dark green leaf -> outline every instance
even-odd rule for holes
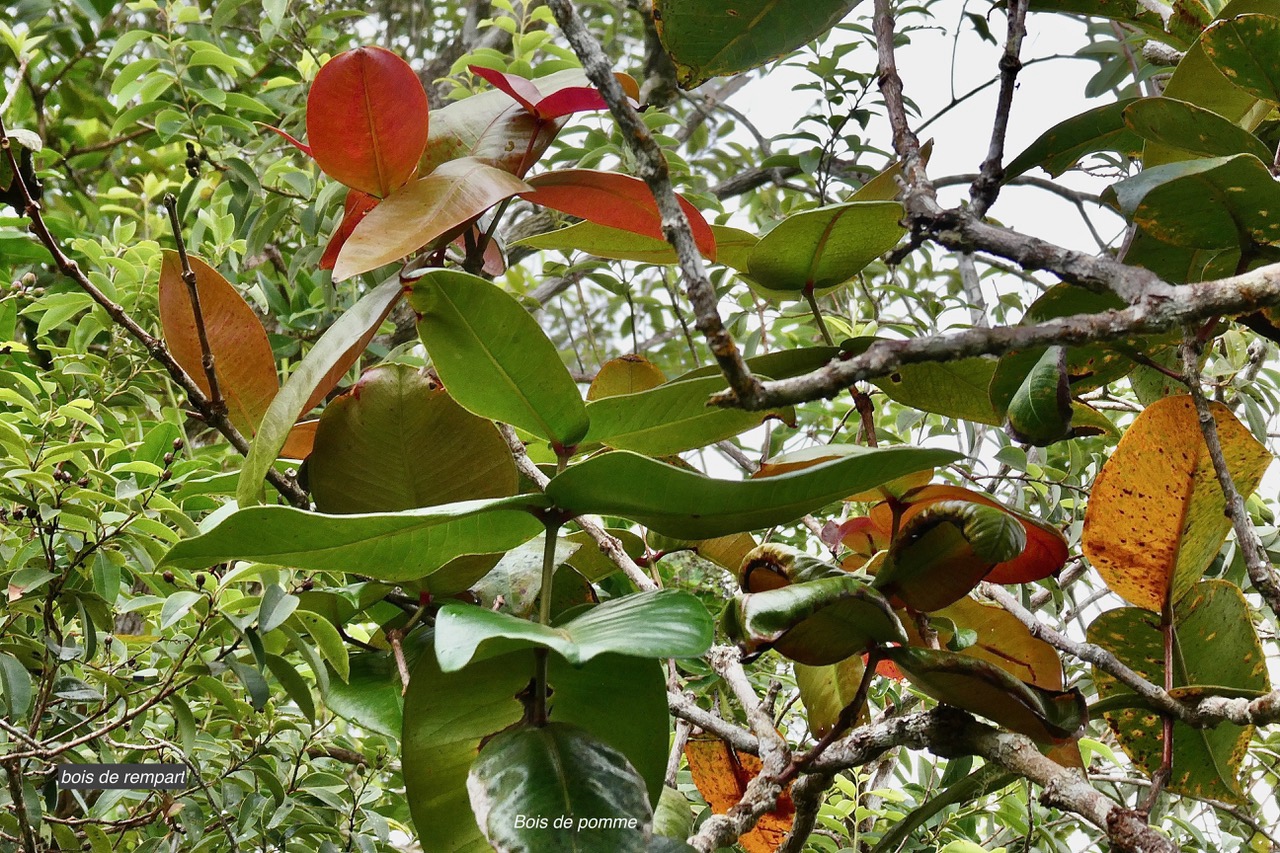
[[[1056,345],[1047,349],[1029,373],[1010,402],[1007,414],[1010,435],[1017,441],[1037,446],[1047,446],[1070,436],[1073,411],[1067,366],[1067,349]]]
[[[1219,72],[1230,82],[1260,100],[1280,105],[1280,69],[1275,60],[1280,54],[1280,19],[1272,15],[1243,14],[1233,18],[1218,21],[1207,29],[1200,39],[1200,47]]]
[[[1020,175],[1037,166],[1055,177],[1070,169],[1086,155],[1102,151],[1112,151],[1134,157],[1142,153],[1144,140],[1129,128],[1124,121],[1124,110],[1138,99],[1126,99],[1095,108],[1058,123],[1044,133],[1006,167],[1004,177],[1006,181]]]

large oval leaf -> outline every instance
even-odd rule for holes
[[[309,91],[307,109],[308,145],[319,166],[330,176],[352,188],[377,197],[385,197],[411,177],[426,146],[428,135],[428,103],[425,91],[415,72],[404,60],[382,47],[366,46],[338,54],[322,67]]]
[[[1200,47],[1219,72],[1233,84],[1258,99],[1280,105],[1280,69],[1275,60],[1280,54],[1280,18],[1273,15],[1243,14],[1229,19],[1217,21],[1205,31],[1200,40]]]
[[[563,624],[553,627],[477,606],[451,602],[442,607],[436,620],[436,652],[442,671],[457,671],[473,660],[483,660],[515,650],[534,646],[552,649],[575,666],[602,654],[611,653],[655,658],[692,657],[703,654],[712,644],[713,623],[709,613],[696,597],[679,590],[660,590],[623,596],[594,607]]]
[[[881,255],[892,249],[907,231],[900,223],[905,214],[902,205],[895,201],[862,201],[824,207],[790,216],[761,239],[751,251],[748,269],[749,281],[762,288],[766,295],[787,298],[799,298],[805,290],[820,291],[843,284]]]
[[[226,404],[228,418],[246,436],[253,436],[280,387],[271,346],[260,320],[236,290],[220,273],[198,257],[189,256],[189,263],[196,277],[196,288],[220,394]],[[188,287],[182,278],[181,260],[176,252],[166,250],[163,255],[159,288],[159,311],[165,342],[174,358],[207,396],[211,393],[203,363],[203,353]]]
[[[1238,587],[1226,581],[1211,580],[1198,583],[1174,606],[1174,668],[1172,676],[1175,696],[1193,701],[1212,692],[1204,687],[1262,691],[1270,689],[1265,659],[1246,601]],[[1240,772],[1253,729],[1224,723],[1213,728],[1197,729],[1175,721],[1173,731],[1173,764],[1169,790],[1196,797],[1244,803]],[[1123,608],[1102,613],[1088,628],[1088,640],[1111,651],[1123,663],[1153,683],[1164,684],[1164,640],[1157,615],[1137,608]],[[1162,765],[1163,727],[1161,716],[1140,706],[1106,714],[1106,718],[1129,756],[1150,775]],[[1129,689],[1095,666],[1094,676],[1101,699],[1132,693]]]
[[[1266,145],[1250,132],[1210,110],[1187,102],[1170,98],[1156,97],[1137,100],[1124,109],[1124,119],[1127,125],[1144,139],[1184,152],[1182,159],[1225,156],[1241,153],[1249,153],[1263,159],[1272,157]]]
[[[1190,396],[1165,397],[1148,407],[1131,425],[1095,481],[1085,515],[1082,543],[1083,552],[1113,591],[1135,605],[1160,613],[1167,604],[1176,601],[1197,581],[1217,553],[1232,523],[1225,515],[1225,502]],[[1242,495],[1253,493],[1271,460],[1271,455],[1221,403],[1211,404],[1229,471]]]
[[[809,0],[797,4],[774,0],[741,0],[730,5],[714,0],[655,0],[653,11],[654,21],[663,46],[675,64],[679,85],[686,89],[695,87],[715,76],[735,74],[754,68],[788,53],[827,32],[857,5],[858,0]]]
[[[625,355],[606,362],[600,369],[588,388],[587,395],[588,402],[614,396],[632,394],[654,388],[667,382],[665,374],[648,360],[641,355]]]
[[[308,480],[318,510],[328,513],[392,512],[397,510],[516,494],[519,476],[505,441],[492,423],[465,410],[415,368],[402,365],[385,365],[369,370],[349,392],[331,402],[322,415],[311,454],[307,462]]]
[[[472,809],[483,832],[498,853],[522,853],[533,850],[571,850],[583,853],[645,853],[652,822],[652,812],[643,781],[623,754],[579,727],[555,722],[539,727],[526,726],[501,733],[485,745],[469,771],[467,783]]]
[[[742,481],[716,480],[622,450],[602,455],[573,466],[551,480],[546,493],[559,507],[575,514],[607,514],[621,516],[640,523],[659,533],[681,539],[706,539],[789,522],[831,502],[914,471],[947,464],[961,457],[952,451],[906,447],[870,449],[799,471],[765,479]]]
[[[231,560],[251,560],[309,570],[349,572],[388,581],[405,581],[427,576],[458,556],[506,551],[537,535],[543,525],[529,512],[547,504],[540,496],[529,495],[458,503],[392,513],[328,515],[281,506],[263,506],[240,509],[223,519],[207,533],[177,543],[164,558],[163,564],[186,568],[200,568]]]
[[[664,239],[661,216],[651,191],[644,181],[624,174],[584,169],[568,169],[541,174],[527,180],[532,190],[522,192],[521,197],[533,203],[579,217],[587,221],[657,239]],[[699,211],[682,197],[678,197],[700,252],[713,261],[716,256],[715,236]]]
[[[259,502],[265,475],[278,456],[297,420],[319,402],[357,360],[401,295],[402,289],[399,281],[393,278],[372,290],[334,322],[296,367],[267,410],[242,468],[237,487],[237,500],[242,508]]]
[[[1058,743],[1076,737],[1089,719],[1083,695],[1076,689],[1064,692],[1043,689],[1020,681],[1003,670],[976,658],[952,652],[904,646],[888,650],[885,654],[917,688],[938,701],[981,715],[1011,730],[1024,734],[1041,743]]]
[[[1135,157],[1142,153],[1144,140],[1125,123],[1124,110],[1138,99],[1123,99],[1112,103],[1094,108],[1058,123],[1044,132],[1026,149],[1011,161],[1004,171],[1004,180],[1008,181],[1038,166],[1055,177],[1072,168],[1086,155],[1102,151],[1111,151]]]
[[[408,300],[419,316],[418,331],[437,372],[456,401],[475,414],[513,425],[547,439],[558,449],[574,447],[588,431],[586,407],[557,350],[531,316],[516,300],[491,282],[454,270],[431,270],[412,282]]]
[[[630,394],[614,395],[588,403],[586,407],[591,425],[583,442],[598,442],[610,447],[655,456],[670,456],[740,434],[771,418],[778,418],[794,425],[794,409],[790,407],[751,412],[707,405],[708,397],[726,388],[724,377],[711,377],[667,384]]]
[[[470,808],[466,787],[467,775],[483,740],[521,720],[525,708],[518,696],[525,691],[534,670],[534,653],[528,650],[474,663],[456,674],[440,672],[435,655],[428,650],[416,663],[405,700],[402,753],[407,798],[420,842],[425,850],[459,853],[491,853]],[[663,668],[656,660],[605,655],[576,668],[555,654],[548,660],[548,681],[553,693],[550,715],[553,720],[582,726],[624,754],[645,780],[651,802],[656,801],[662,785],[668,748],[669,721]]]
[[[398,189],[361,219],[343,246],[333,269],[333,280],[340,281],[401,259],[481,214],[497,203],[527,190],[529,186],[513,175],[475,158],[460,158],[441,165],[430,174]]]

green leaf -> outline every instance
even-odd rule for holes
[[[292,614],[288,621],[297,630],[304,631],[312,638],[321,655],[334,670],[342,681],[347,681],[350,676],[350,665],[348,649],[336,627],[324,617],[308,611],[299,609]]]
[[[674,248],[664,240],[587,221],[581,221],[563,228],[521,239],[510,245],[547,251],[582,252],[600,258],[666,265],[679,263]],[[734,254],[753,248],[759,239],[739,229],[720,225],[711,225],[710,229],[715,239],[716,257],[706,259],[733,267]],[[717,260],[727,251],[729,260]]]
[[[682,841],[694,833],[694,815],[690,803],[678,789],[664,785],[654,812],[653,831],[655,837],[660,836]]]
[[[182,590],[173,593],[166,598],[161,610],[159,628],[163,630],[168,628],[185,616],[195,604],[204,597],[202,593],[190,590]]]
[[[280,585],[272,583],[266,586],[263,592],[258,613],[258,628],[261,633],[265,634],[280,626],[298,606],[300,602],[297,596],[286,593]]]
[[[770,648],[797,662],[811,666],[827,666],[883,643],[907,641],[907,637],[889,602],[862,579],[848,574],[793,584],[757,593],[738,594],[726,607],[722,620],[727,634],[749,652]]]
[[[395,739],[400,739],[404,700],[401,695],[402,686],[396,665],[390,653],[367,652],[349,655],[349,674],[346,680],[331,680],[329,689],[324,698],[325,706],[335,714],[359,726]]]
[[[769,298],[798,299],[807,288],[820,292],[843,284],[881,255],[892,249],[906,232],[900,223],[905,214],[902,205],[895,201],[864,201],[824,207],[790,216],[761,239],[751,252],[748,268],[748,283]]]
[[[524,706],[518,696],[525,691],[535,668],[531,649],[473,663],[457,673],[441,672],[434,654],[428,650],[416,663],[405,700],[402,753],[407,798],[423,849],[464,853],[489,853],[491,849],[477,827],[465,790],[467,773],[484,739],[516,723],[524,716]],[[552,691],[550,719],[581,726],[623,753],[646,781],[650,801],[657,801],[665,771],[669,726],[664,670],[656,660],[605,654],[576,668],[556,654],[548,659],[548,682]]]
[[[793,667],[800,698],[804,706],[809,727],[814,736],[821,738],[832,730],[841,712],[855,697],[866,671],[862,657],[856,654],[836,663],[825,666],[808,666],[797,663]],[[870,720],[865,705],[859,714],[858,724],[863,724]]]
[[[915,687],[936,700],[985,717],[1010,730],[1024,734],[1041,743],[1061,742],[1077,736],[1089,718],[1084,698],[1078,689],[1063,692],[1043,689],[1023,682],[987,662],[959,653],[904,646],[888,650],[885,654],[906,676]]]
[[[1067,366],[1067,351],[1065,347],[1056,346],[1047,348],[1010,401],[1007,414],[1010,435],[1018,442],[1044,447],[1070,437],[1073,411]]]
[[[707,406],[708,397],[727,388],[724,377],[717,376],[665,384],[645,391],[606,397],[585,404],[591,424],[583,443],[598,442],[610,447],[653,456],[666,456],[701,447],[739,434],[755,427],[768,418],[778,418],[793,425],[795,416],[793,407],[754,412],[733,408]]]
[[[485,745],[469,771],[467,784],[471,805],[481,830],[499,853],[545,849],[581,851],[585,853],[644,853],[653,815],[643,781],[622,753],[577,726],[554,722],[541,727],[523,727],[502,733]],[[623,828],[598,829],[600,818],[608,818],[605,825]]]
[[[200,568],[235,559],[251,560],[313,571],[352,572],[391,582],[416,579],[430,574],[458,556],[502,552],[534,537],[544,526],[529,513],[547,504],[541,496],[533,495],[463,502],[392,513],[328,515],[281,506],[253,507],[236,511],[202,535],[179,542],[168,553],[161,564],[184,568]]]
[[[349,392],[329,403],[321,417],[312,452],[307,461],[308,481],[318,509],[328,513],[387,512],[472,499],[504,497],[517,493],[518,475],[507,444],[493,424],[464,410],[441,388],[416,369],[403,365],[385,365],[369,370]]]
[[[948,808],[981,799],[1012,784],[1018,777],[997,764],[986,764],[963,779],[928,797],[924,803],[893,824],[873,849],[871,853],[896,853],[913,833],[936,815]],[[954,842],[943,849],[952,853],[964,853],[964,848],[954,846],[965,842]],[[971,850],[985,853],[985,849],[974,845]],[[949,761],[948,771],[953,765]]]
[[[1182,152],[1178,159],[1226,156],[1245,152],[1265,160],[1272,156],[1266,145],[1253,134],[1210,110],[1194,104],[1165,97],[1139,99],[1124,109],[1124,120],[1130,128],[1144,139]]]
[[[1070,169],[1086,155],[1102,151],[1111,151],[1134,157],[1140,156],[1143,149],[1143,139],[1125,124],[1124,111],[1138,99],[1124,99],[1119,101],[1089,110],[1058,123],[1042,134],[1026,149],[1009,163],[1004,172],[1004,180],[1008,181],[1038,166],[1055,178]]]
[[[663,46],[675,64],[678,83],[684,89],[694,88],[713,77],[734,74],[751,69],[783,56],[827,32],[857,5],[858,0],[812,0],[802,3],[787,3],[776,0],[742,0],[730,6],[711,0],[655,0],[653,16]]]
[[[273,399],[258,427],[258,431],[242,468],[237,487],[237,499],[241,507],[248,507],[261,502],[262,485],[268,469],[273,465],[296,421],[319,401],[354,362],[400,297],[403,290],[399,280],[393,278],[372,290],[333,323],[296,367],[288,380]]]
[[[364,217],[344,243],[333,270],[333,280],[341,281],[401,259],[481,214],[494,205],[532,188],[512,174],[474,158],[465,157],[442,164],[427,176],[413,181],[394,191]]]
[[[576,445],[588,431],[588,418],[583,400],[556,349],[537,324],[515,299],[492,283],[465,273],[449,270],[431,270],[412,282],[409,302],[419,315],[418,331],[432,359],[432,363],[457,403],[477,415],[513,425],[547,439],[564,450]]]
[[[1272,176],[1267,165],[1251,154],[1240,154],[1227,157],[1191,160],[1151,167],[1107,190],[1115,199],[1120,210],[1144,231],[1157,239],[1174,245],[1207,249],[1239,248],[1242,237],[1260,244],[1280,243],[1280,186]]]
[[[481,607],[495,610],[521,617],[530,617],[541,590],[545,540],[545,534],[506,552],[490,571],[474,584],[471,589]],[[554,560],[556,566],[561,566],[569,560],[581,546],[566,540],[556,542]]]
[[[1280,18],[1273,15],[1243,14],[1233,18],[1217,21],[1206,30],[1200,40],[1200,47],[1219,72],[1232,84],[1260,100],[1280,105],[1280,69],[1275,60],[1280,54]]]
[[[624,451],[600,455],[573,466],[551,480],[546,493],[556,506],[574,515],[591,514],[617,515],[641,523],[655,532],[681,539],[706,539],[790,522],[831,502],[919,470],[946,465],[962,457],[952,451],[907,447],[871,449],[797,471],[760,480],[738,481],[717,480]]]
[[[450,603],[441,608],[436,621],[436,651],[442,671],[457,671],[473,660],[484,660],[515,650],[536,646],[550,648],[576,666],[604,653],[660,658],[694,657],[703,653],[712,645],[713,619],[697,598],[680,590],[660,590],[623,596],[593,607],[561,626],[550,627],[508,614],[459,603]]]
[[[268,668],[284,688],[287,694],[294,702],[307,720],[314,725],[316,718],[316,710],[310,687],[294,667],[294,665],[278,655],[268,654],[266,658],[266,664]]]
[[[32,694],[32,683],[30,675],[26,668],[12,655],[0,651],[0,693],[3,697],[6,708],[6,717],[12,721],[17,721],[25,715],[31,704]]]
[[[1265,658],[1247,604],[1239,588],[1225,580],[1211,580],[1199,582],[1174,606],[1173,695],[1192,702],[1221,690],[1266,691],[1270,689]],[[1254,729],[1225,723],[1212,728],[1196,729],[1175,721],[1173,732],[1173,766],[1168,788],[1176,793],[1231,802],[1246,802],[1239,775]],[[1138,608],[1122,608],[1103,613],[1088,627],[1087,640],[1111,651],[1123,663],[1153,683],[1164,684],[1164,641],[1157,614]],[[1162,764],[1163,726],[1161,716],[1135,702],[1135,706],[1105,715],[1130,758],[1152,775]],[[1128,688],[1095,667],[1093,675],[1103,702],[1133,694]]]
[[[984,424],[999,425],[1002,420],[991,404],[987,390],[997,365],[996,359],[978,357],[945,362],[927,362],[902,366],[891,375],[871,381],[893,401],[920,410]]]

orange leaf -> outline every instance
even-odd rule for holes
[[[667,382],[664,373],[644,357],[639,355],[624,355],[604,363],[592,381],[586,395],[588,401],[649,390]]]
[[[617,173],[583,169],[569,169],[541,174],[528,180],[534,190],[520,194],[524,199],[595,223],[658,239],[665,239],[656,202],[647,185],[637,178]],[[699,211],[684,198],[678,199],[689,221],[697,246],[707,259],[715,260],[715,238],[709,226]]]
[[[399,189],[366,215],[347,240],[335,264],[333,278],[339,281],[401,259],[472,219],[499,202],[528,189],[528,185],[511,174],[470,157],[445,162],[429,175]]]
[[[299,460],[304,460],[311,454],[314,444],[319,418],[298,422],[290,431],[279,453],[280,457]]]
[[[214,269],[196,256],[188,257],[197,282],[196,287],[220,393],[226,403],[229,420],[247,436],[252,436],[279,388],[274,356],[265,331],[257,316],[232,285]],[[210,390],[202,360],[203,355],[187,285],[183,280],[181,262],[176,252],[164,251],[159,286],[159,310],[164,339],[172,355],[207,396]]]
[[[1012,560],[998,564],[986,575],[985,580],[1000,584],[1026,583],[1050,576],[1064,565],[1068,556],[1068,547],[1065,537],[1054,527],[1024,514],[1015,512],[988,495],[959,486],[936,484],[906,492],[901,499],[906,506],[898,525],[903,525],[912,517],[932,504],[942,501],[960,500],[1004,509],[1017,517],[1024,527],[1027,543],[1022,553]],[[892,530],[892,506],[888,501],[871,508],[870,516],[877,528],[887,533]]]
[[[322,67],[310,89],[307,107],[308,141],[314,158],[326,174],[354,189],[384,198],[411,178],[426,147],[428,135],[428,98],[415,72],[401,57],[380,47],[366,46],[338,54]]]
[[[319,264],[320,269],[332,270],[344,244],[356,227],[379,202],[377,198],[355,189],[349,189],[344,204],[343,218],[330,240]]]
[[[716,814],[724,814],[741,800],[748,784],[761,770],[760,758],[746,753],[739,753],[721,739],[709,734],[691,736],[685,747],[685,753],[695,785]],[[776,808],[762,816],[752,831],[740,838],[739,843],[749,853],[774,853],[792,827],[795,811],[788,785],[779,798]]]
[[[1086,512],[1082,540],[1083,552],[1112,590],[1135,605],[1160,613],[1196,583],[1218,552],[1232,523],[1225,515],[1225,502],[1190,396],[1165,397],[1149,406],[1131,425],[1095,480]],[[1240,493],[1246,496],[1255,490],[1273,457],[1221,403],[1211,404],[1227,466]]]

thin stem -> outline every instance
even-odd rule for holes
[[[551,620],[551,608],[554,574],[556,566],[556,552],[557,538],[561,523],[556,520],[546,523],[542,573],[542,584],[540,592],[539,624],[549,627]],[[535,665],[532,707],[529,715],[534,726],[546,725],[547,719],[548,677],[549,650],[545,648],[537,648],[535,652]]]
[[[824,341],[827,345],[832,347],[836,346],[835,342],[827,326],[823,317],[822,312],[817,302],[814,289],[811,285],[807,285],[804,289],[804,296],[810,308],[822,337]]]
[[[182,227],[177,208],[177,202],[173,193],[166,193],[163,202],[168,213],[181,267],[181,277],[187,288],[192,309],[194,322],[201,350],[201,361],[208,386],[210,404],[215,410],[226,411],[226,405],[220,391],[215,368],[215,358],[212,352],[200,299],[197,278],[191,266],[182,234]]]

